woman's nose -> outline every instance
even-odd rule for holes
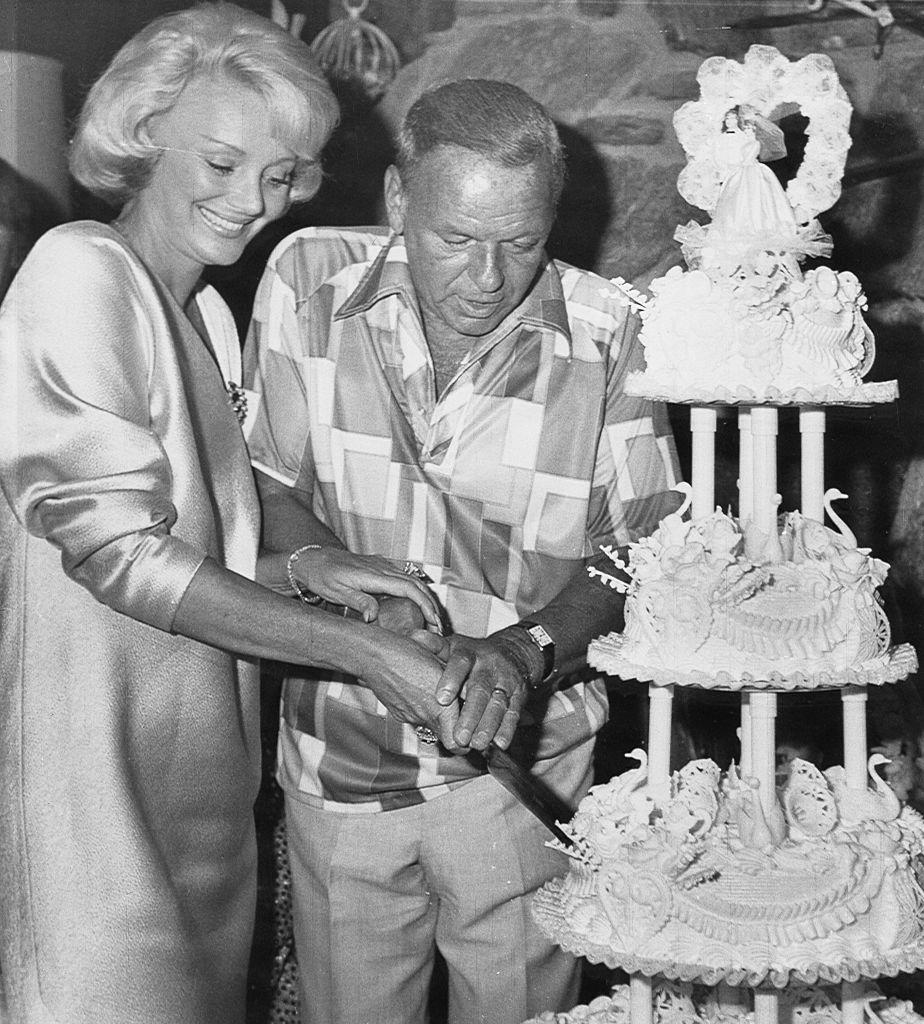
[[[232,198],[235,208],[241,213],[255,218],[264,212],[265,204],[262,176],[245,176],[239,181]]]
[[[481,291],[490,293],[498,290],[502,285],[504,280],[502,260],[502,256],[499,247],[491,245],[482,245],[475,248],[472,254],[469,272],[472,279]]]

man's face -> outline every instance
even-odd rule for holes
[[[486,336],[523,300],[543,260],[543,247],[555,217],[549,169],[545,160],[524,167],[506,167],[462,147],[440,146],[422,159],[408,182],[402,181],[394,166],[386,174],[385,193],[390,227],[404,236],[410,271],[428,339],[456,342],[468,349],[472,339]]]

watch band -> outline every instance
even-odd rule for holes
[[[535,622],[524,620],[517,624],[526,634],[531,642],[539,649],[543,656],[543,673],[540,683],[544,682],[550,678],[555,669],[555,643],[543,626]]]

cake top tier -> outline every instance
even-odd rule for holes
[[[687,269],[676,267],[651,283],[652,299],[627,289],[627,300],[638,307],[644,324],[640,336],[647,364],[644,373],[630,376],[627,392],[666,401],[762,404],[867,404],[895,399],[895,383],[864,384],[875,355],[874,337],[862,315],[867,303],[857,276],[822,265],[803,272],[801,263],[831,255],[832,242],[815,216],[838,201],[848,148],[851,105],[828,56],[814,53],[792,63],[773,47],[754,45],[741,62],[715,56],[704,61],[698,73],[701,98],[684,104],[674,115],[674,128],[688,159],[677,180],[680,195],[710,216],[707,222],[690,221],[675,232]],[[801,164],[789,180],[781,180],[769,165],[786,155],[785,136],[778,123],[796,112],[804,115],[806,143]]]

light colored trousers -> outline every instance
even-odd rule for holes
[[[437,947],[448,964],[448,1024],[517,1024],[545,1010],[566,1010],[577,1002],[581,962],[549,942],[532,919],[530,908],[532,894],[546,881],[567,871],[567,857],[544,846],[550,833],[496,781],[486,775],[424,804],[378,813],[340,813],[318,810],[287,796],[286,807],[295,937],[300,973],[301,1018],[304,1024],[426,1024],[429,987]],[[563,757],[537,765],[532,771],[574,806],[592,782],[592,740]]]

